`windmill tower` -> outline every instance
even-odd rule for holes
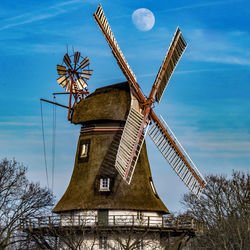
[[[81,232],[80,227],[88,230],[85,244],[86,250],[92,246],[96,249],[120,249],[129,237],[133,240],[131,249],[164,249],[167,240],[169,245],[181,246],[185,237],[194,237],[195,229],[192,222],[186,220],[177,222],[169,219],[165,215],[170,213],[161,200],[155,188],[151,174],[144,139],[147,132],[168,163],[190,190],[198,197],[205,187],[206,182],[164,120],[160,120],[152,108],[153,103],[160,101],[176,65],[183,53],[187,45],[178,27],[148,97],[144,96],[133,72],[127,62],[114,36],[100,4],[93,16],[105,37],[119,66],[128,81],[100,88],[89,94],[86,80],[90,78],[92,70],[87,69],[89,62],[88,56],[80,61],[80,52],[75,52],[72,58],[66,53],[63,59],[64,65],[57,65],[57,70],[59,75],[58,82],[69,94],[68,119],[75,124],[82,124],[76,153],[74,169],[68,188],[53,210],[57,216],[50,218],[48,223],[59,230],[72,226]],[[82,242],[78,249],[85,249]],[[84,237],[79,233],[78,238]],[[175,242],[173,238],[178,238]]]

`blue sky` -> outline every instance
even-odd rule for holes
[[[160,104],[155,107],[156,113],[162,115],[193,160],[203,174],[213,173],[230,174],[232,169],[249,171],[250,153],[250,105],[249,101],[250,93],[250,21],[250,1],[231,0],[223,1],[109,1],[105,0],[101,3],[117,40],[143,91],[148,94],[178,24],[188,44],[187,48],[172,77],[169,85]],[[18,0],[9,1],[3,0],[0,5],[0,64],[1,68],[0,89],[0,158],[7,157],[24,163],[29,169],[29,178],[46,186],[46,181],[42,141],[40,109],[40,98],[52,99],[51,92],[62,92],[61,88],[57,83],[56,64],[61,63],[68,44],[69,52],[72,47],[90,58],[91,66],[94,72],[88,86],[91,92],[100,87],[125,80],[104,38],[92,16],[99,2],[94,0],[50,1],[27,1]],[[54,192],[59,199],[67,187],[72,171],[79,132],[79,126],[71,125],[67,120],[66,110],[57,107],[55,178]],[[180,209],[179,199],[187,190],[148,138],[147,143],[150,162],[156,187],[162,199],[172,212]],[[155,14],[155,27],[147,32],[138,31],[132,23],[131,15],[137,8],[148,8]],[[51,179],[51,162],[52,106],[44,103],[43,105],[46,143],[50,177]],[[58,96],[56,101],[67,104],[67,97]]]

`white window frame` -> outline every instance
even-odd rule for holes
[[[87,142],[86,144],[82,144],[80,148],[80,154],[79,158],[81,159],[89,157],[88,156],[88,151],[89,145]]]
[[[100,191],[110,191],[110,178],[100,178]]]
[[[156,196],[157,194],[154,184],[152,180],[150,180],[150,184],[153,192]]]
[[[143,218],[143,212],[141,211],[137,211],[137,220],[142,220]]]

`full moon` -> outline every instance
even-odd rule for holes
[[[132,15],[132,20],[137,29],[143,31],[148,31],[152,29],[155,23],[155,18],[153,13],[149,10],[145,8],[141,8],[136,10],[135,10]]]

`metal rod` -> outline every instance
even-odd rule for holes
[[[71,94],[68,92],[62,92],[60,93],[51,93],[54,95],[58,95],[67,94]]]
[[[68,118],[69,122],[70,121],[70,117],[71,107],[71,103],[72,95],[73,91],[72,93],[73,87],[73,83],[74,81],[72,76],[70,72],[70,70],[68,70],[68,73],[71,79],[70,93],[69,100],[68,116]]]
[[[41,101],[47,102],[52,104],[57,105],[61,107],[69,109],[69,107],[58,103],[56,102],[51,101],[44,99],[40,98]]]

